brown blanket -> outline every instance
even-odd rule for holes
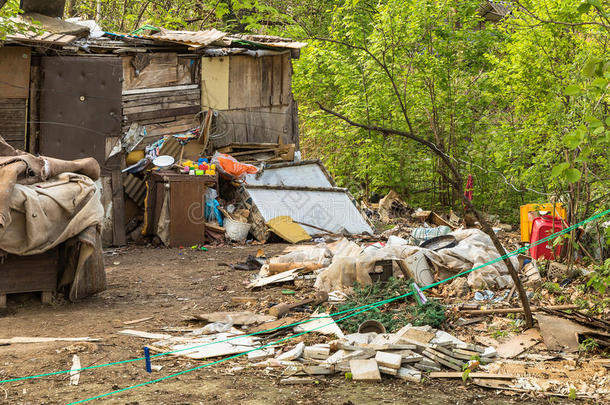
[[[16,183],[25,184],[30,184],[45,181],[62,173],[70,172],[82,174],[94,180],[98,179],[100,175],[100,169],[99,165],[95,159],[91,158],[80,159],[72,161],[68,161],[42,156],[38,157],[22,151],[16,150],[4,141],[0,135],[0,229],[7,227],[11,223],[9,204],[10,197]]]

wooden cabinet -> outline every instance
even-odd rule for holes
[[[205,195],[208,187],[217,187],[217,176],[193,176],[167,171],[159,171],[151,175],[148,181],[147,208],[147,234],[156,234],[171,247],[188,246],[205,243]],[[159,235],[160,221],[162,230],[166,226],[165,238]]]

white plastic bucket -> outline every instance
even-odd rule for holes
[[[225,233],[226,237],[232,241],[241,242],[245,241],[247,237],[249,231],[251,227],[251,224],[236,221],[226,217],[224,219]]]

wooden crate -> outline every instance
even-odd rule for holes
[[[6,294],[33,292],[42,292],[43,303],[49,299],[52,293],[56,290],[59,265],[59,249],[56,248],[41,254],[29,256],[19,256],[8,254],[0,265],[0,307],[6,306]]]

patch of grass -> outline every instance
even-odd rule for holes
[[[558,283],[550,282],[545,282],[544,284],[543,282],[542,288],[546,289],[549,293],[559,293],[563,290],[562,289]]]
[[[401,310],[393,308],[398,304],[400,300],[379,307],[373,308],[352,317],[346,319],[341,322],[341,328],[350,333],[356,333],[360,324],[367,320],[375,320],[383,324],[388,332],[395,332],[408,323],[415,325],[413,326],[429,325],[433,327],[439,327],[445,320],[445,308],[437,300],[430,300],[422,306],[410,306]],[[386,283],[374,283],[370,286],[355,284],[353,290],[347,301],[338,306],[338,312],[342,312],[388,299],[396,296],[403,295],[410,291],[410,280],[390,278]],[[339,317],[349,315],[345,313]]]
[[[585,338],[579,345],[579,350],[586,353],[590,353],[595,352],[599,348],[599,344],[594,339],[590,338]]]

